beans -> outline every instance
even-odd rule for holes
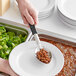
[[[38,59],[42,62],[46,64],[50,63],[51,59],[48,54],[48,52],[44,49],[42,49],[36,53]]]

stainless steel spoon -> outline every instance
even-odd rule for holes
[[[36,54],[38,50],[39,51],[44,48],[44,49],[46,48],[42,47],[38,34],[36,30],[35,25],[33,25],[29,24],[31,31],[34,36],[36,42],[38,46],[38,48],[36,48],[35,52]],[[52,56],[50,51],[47,51],[50,58],[52,57],[50,56]]]
[[[38,46],[38,48],[39,50],[43,48],[40,41],[39,37],[36,30],[35,25],[33,25],[29,24],[31,31],[34,36],[36,42]]]

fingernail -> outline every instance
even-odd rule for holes
[[[35,22],[35,26],[37,23],[38,22]]]
[[[32,20],[31,25],[34,25],[34,21],[33,22]]]

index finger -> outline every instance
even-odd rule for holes
[[[39,23],[38,22],[38,12],[36,10],[32,9],[30,12],[30,16],[31,15],[33,19],[35,24]]]

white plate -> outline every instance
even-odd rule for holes
[[[38,12],[38,16],[42,16],[41,15],[44,16],[49,13],[50,13],[54,10],[51,9],[53,9],[55,4],[55,0],[30,0],[30,1],[35,8],[36,8]],[[18,5],[16,1],[16,0],[14,2],[14,6],[17,12],[19,12]],[[48,16],[49,15],[47,15],[47,16]],[[42,18],[43,18],[44,17],[42,17]],[[40,19],[41,19],[41,18],[40,17]]]
[[[60,22],[61,20],[63,24],[73,29],[76,29],[76,26],[73,25],[68,22],[62,18],[63,17],[58,16],[60,20]]]
[[[50,14],[48,14],[44,16],[38,16],[39,20],[42,19],[46,18],[50,16]]]
[[[54,7],[55,1],[56,0],[30,0],[30,1],[33,5],[39,12],[40,13],[48,12],[49,11]]]
[[[67,26],[71,28],[76,29],[76,23],[75,22],[71,22],[71,20],[69,23],[69,19],[67,20],[60,12],[59,10],[58,12],[58,17],[62,23],[63,23]],[[75,25],[74,26],[74,24],[75,24]]]
[[[29,0],[38,11],[41,11],[45,9],[46,7],[47,9],[47,5],[48,6],[50,2],[49,1],[51,0]]]
[[[72,18],[70,19],[76,20],[76,8],[75,10],[76,4],[76,0],[58,0],[58,7],[61,12],[66,16],[69,18]]]
[[[61,15],[65,21],[73,25],[76,25],[76,8],[75,10],[76,4],[76,0],[58,0],[58,10],[61,14]]]
[[[51,51],[52,55],[52,59],[50,63],[49,64],[45,64],[41,62],[36,58],[35,54],[35,50],[37,46],[35,41],[28,41],[30,42],[23,43],[14,48],[11,53],[9,57],[9,63],[11,67],[15,72],[21,76],[50,76],[55,75],[60,72],[63,67],[64,63],[64,59],[63,55],[59,49],[53,45],[49,43],[41,41],[41,43],[47,50]]]

